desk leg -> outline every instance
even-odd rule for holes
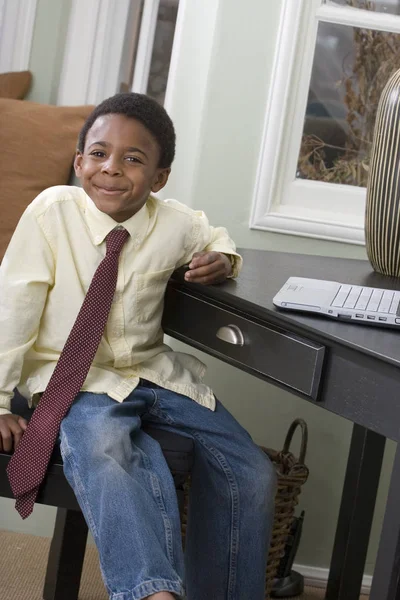
[[[385,446],[386,438],[359,425],[354,424],[336,533],[325,600],[359,600],[371,527]],[[384,596],[380,596],[378,600],[384,600]]]
[[[394,462],[384,519],[370,595],[370,600],[400,600],[400,446],[398,443]]]

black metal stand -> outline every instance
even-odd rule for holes
[[[271,598],[285,598],[289,597],[298,596],[303,593],[304,589],[304,579],[302,575],[296,571],[292,570],[288,576],[275,580],[271,593]]]

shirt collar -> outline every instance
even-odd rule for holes
[[[85,192],[86,200],[86,220],[95,245],[100,245],[109,233],[118,226],[124,227],[130,235],[133,241],[135,246],[138,246],[143,240],[147,232],[149,224],[149,211],[146,203],[137,213],[122,223],[116,222],[113,218],[99,210],[89,196]]]

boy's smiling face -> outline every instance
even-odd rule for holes
[[[157,141],[143,124],[135,119],[119,114],[108,114],[98,117],[87,134],[83,153],[77,151],[74,164],[76,175],[81,181],[84,189],[99,210],[109,215],[117,222],[123,222],[140,210],[147,200],[150,192],[156,192],[165,187],[171,169],[158,167],[160,151]]]

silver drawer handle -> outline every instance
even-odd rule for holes
[[[242,332],[238,326],[234,325],[229,325],[227,326],[223,326],[219,328],[215,336],[225,342],[235,345],[242,346],[244,345],[244,337]]]

